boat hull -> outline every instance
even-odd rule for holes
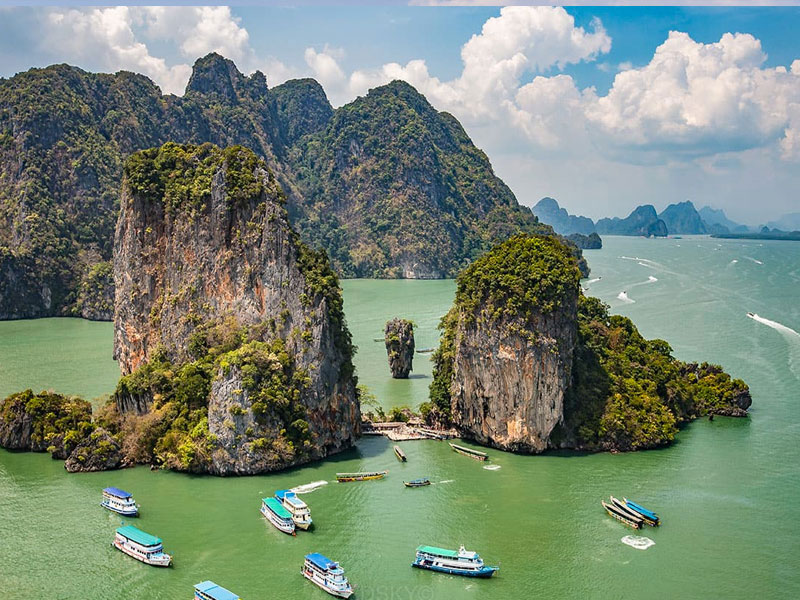
[[[608,504],[602,501],[601,503],[608,515],[624,524],[636,529],[641,529],[642,525],[641,519],[633,520],[621,512],[612,504]]]
[[[104,502],[101,502],[100,505],[108,510],[127,517],[139,517],[138,509],[123,509],[112,506]]]
[[[115,539],[112,543],[113,546],[127,555],[145,564],[158,567],[170,567],[172,564],[172,556],[165,554],[157,555],[157,558],[148,558],[142,556]]]
[[[404,482],[405,486],[410,488],[423,487],[431,485],[431,481],[426,481],[424,482]]]
[[[454,575],[478,578],[489,578],[493,576],[498,569],[498,567],[487,567],[485,566],[478,570],[464,570],[432,564],[427,564],[414,562],[411,567]]]
[[[461,455],[466,456],[475,460],[481,461],[485,461],[488,459],[488,455],[484,453],[450,443],[451,448],[457,453]]]
[[[260,512],[275,528],[284,533],[291,535],[295,535],[295,524],[292,520],[289,524],[279,518],[267,508],[262,505]]]
[[[349,598],[354,593],[352,588],[345,590],[338,590],[327,586],[321,581],[314,577],[312,572],[311,576],[305,569],[302,573],[304,577],[332,596],[343,598]]]
[[[652,527],[660,526],[660,519],[656,514],[633,502],[623,497],[623,501],[628,509],[641,517],[646,524]]]
[[[336,478],[338,482],[346,482],[361,481],[376,480],[384,478],[387,472],[377,472],[361,475],[341,475],[341,476],[337,474]]]
[[[294,521],[295,527],[302,530],[309,530],[312,525],[312,521],[307,522],[299,521]]]

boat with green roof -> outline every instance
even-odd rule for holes
[[[290,535],[296,535],[295,527],[295,523],[290,512],[286,509],[278,499],[272,497],[270,498],[263,498],[260,511],[267,519],[271,523],[279,530]]]
[[[131,525],[125,525],[116,529],[115,540],[111,543],[114,547],[126,554],[148,565],[164,567],[169,567],[172,563],[172,556],[164,552],[162,540]]]
[[[416,551],[416,557],[411,567],[413,567],[456,575],[485,578],[493,576],[495,572],[499,570],[499,566],[487,566],[476,552],[467,551],[462,544],[458,551],[423,545],[418,547]]]

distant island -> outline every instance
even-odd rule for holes
[[[794,231],[788,232],[775,229],[771,231],[766,227],[759,232],[735,233],[724,233],[714,234],[710,237],[726,239],[740,239],[763,240],[796,241],[800,241],[800,231]]]

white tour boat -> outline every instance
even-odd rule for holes
[[[138,516],[138,506],[135,502],[131,494],[118,488],[113,487],[103,488],[103,499],[100,505],[112,511],[125,516],[132,517]]]
[[[275,497],[262,499],[261,512],[278,530],[288,534],[295,535],[295,524],[290,513]]]
[[[112,545],[126,554],[140,561],[153,566],[167,567],[171,565],[172,561],[171,555],[164,553],[161,539],[142,531],[131,525],[127,525],[118,528]]]
[[[290,513],[295,524],[299,529],[308,530],[312,523],[312,519],[310,514],[310,510],[306,503],[297,496],[296,493],[289,490],[279,490],[275,492],[275,496]]]
[[[344,598],[349,598],[353,593],[352,587],[344,575],[344,572],[337,562],[333,561],[321,554],[317,553],[312,553],[305,556],[305,560],[302,572],[303,576],[333,596]]]

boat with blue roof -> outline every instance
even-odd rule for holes
[[[291,517],[296,527],[304,530],[308,530],[313,522],[310,514],[310,510],[306,503],[298,497],[296,493],[290,490],[279,490],[275,492],[275,497],[291,515]]]
[[[115,539],[111,544],[124,553],[148,565],[164,567],[169,567],[172,563],[172,556],[164,552],[162,540],[131,525],[126,525],[116,529]]]
[[[134,517],[138,516],[138,510],[139,508],[131,494],[125,491],[115,487],[108,487],[103,490],[103,499],[100,505],[123,516]]]
[[[467,551],[463,545],[457,551],[428,546],[419,546],[416,551],[416,557],[411,567],[415,567],[455,575],[484,578],[492,577],[499,570],[499,566],[486,566],[477,552]]]
[[[623,501],[628,509],[631,510],[640,516],[645,523],[651,526],[655,527],[660,525],[660,517],[655,513],[634,502],[623,497]]]
[[[344,598],[349,598],[353,593],[353,589],[347,578],[344,575],[344,571],[338,563],[319,553],[312,553],[305,556],[305,560],[302,572],[303,576],[333,596]]]
[[[290,535],[296,535],[295,530],[295,524],[289,511],[284,507],[280,501],[273,497],[262,499],[261,512],[267,519],[271,523],[279,530]]]
[[[194,600],[241,600],[238,595],[222,587],[211,581],[205,581],[194,585]]]

